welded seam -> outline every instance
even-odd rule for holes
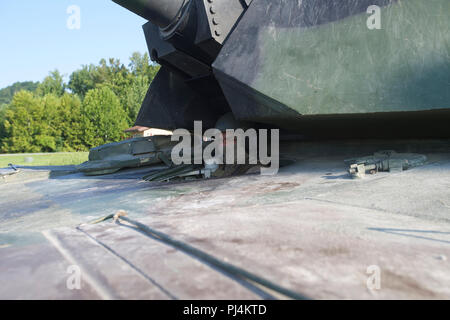
[[[83,267],[83,264],[79,263],[75,257],[63,246],[59,239],[55,236],[49,231],[43,231],[42,233],[47,240],[53,245],[68,262],[79,267],[82,271],[82,275],[86,282],[97,292],[101,299],[106,300],[112,300],[116,299],[115,295],[107,288],[98,281],[95,278],[87,269]]]
[[[178,298],[166,289],[155,280],[150,277],[143,271],[117,252],[107,245],[94,237],[78,226],[76,229],[84,234],[101,246],[107,250],[116,257],[125,263],[131,268],[143,277],[153,285],[155,286],[171,299],[176,300],[178,300]]]

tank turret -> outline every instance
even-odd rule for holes
[[[192,129],[194,120],[202,120],[205,128],[212,127],[222,115],[231,112],[238,121],[249,121],[264,126],[275,127],[317,137],[355,137],[433,137],[450,136],[450,58],[450,2],[446,0],[423,1],[419,0],[341,0],[337,1],[319,0],[131,0],[113,0],[119,4],[150,21],[143,26],[151,59],[163,66],[152,83],[136,121],[136,125],[169,129],[181,128]]]

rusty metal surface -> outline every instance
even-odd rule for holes
[[[353,299],[422,299],[450,298],[450,153],[427,154],[429,161],[425,166],[396,174],[381,173],[356,182],[346,175],[344,160],[348,155],[324,157],[298,157],[295,163],[282,169],[278,176],[270,177],[255,175],[213,180],[166,184],[144,182],[139,179],[146,171],[142,169],[125,171],[106,177],[87,178],[79,174],[46,174],[42,171],[23,170],[14,179],[0,185],[0,283],[0,298],[53,299],[245,299],[281,298],[272,292],[268,293],[163,242],[127,226],[107,221],[96,225],[78,224],[125,209],[130,217],[221,260],[252,272],[284,287],[312,298]],[[66,289],[67,269],[71,265],[79,265],[82,271],[82,290]],[[366,284],[368,277],[367,268],[374,265],[381,269],[381,290],[369,290]]]

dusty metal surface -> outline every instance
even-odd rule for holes
[[[362,180],[353,180],[347,175],[344,161],[350,154],[343,153],[332,156],[297,156],[295,163],[281,169],[279,175],[271,177],[255,175],[213,180],[166,184],[144,182],[139,179],[148,169],[129,170],[105,177],[86,177],[76,173],[69,174],[23,169],[12,179],[0,184],[0,298],[55,299],[258,299],[283,297],[231,275],[154,237],[150,237],[129,226],[108,221],[96,225],[80,224],[122,209],[127,211],[130,217],[177,240],[190,245],[225,262],[244,269],[292,291],[317,299],[450,298],[450,153],[426,153],[429,160],[425,166],[398,173],[381,172]],[[66,268],[76,264],[81,270],[81,290],[69,290],[66,285],[69,274]],[[372,290],[367,287],[369,266],[379,267],[381,277],[380,290]]]

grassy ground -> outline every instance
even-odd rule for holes
[[[59,153],[37,154],[0,154],[0,168],[6,167],[11,163],[15,165],[30,166],[45,166],[68,165],[75,165],[80,164],[88,160],[88,152],[78,152],[76,153]]]

